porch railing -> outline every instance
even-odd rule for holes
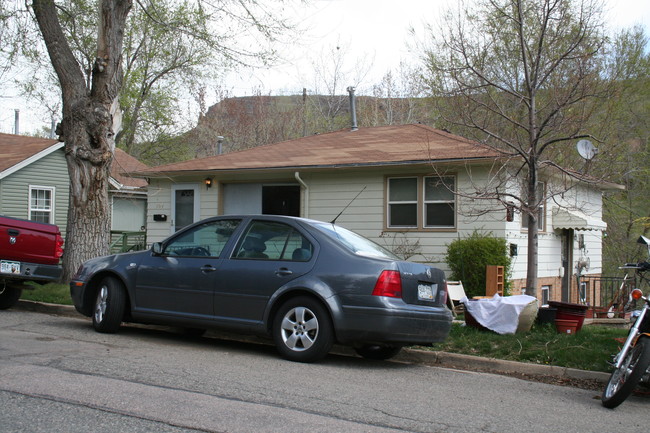
[[[110,249],[111,253],[117,253],[141,250],[146,249],[146,231],[111,231],[111,242]]]
[[[623,312],[628,303],[630,291],[636,287],[637,282],[634,274],[623,277],[589,276],[579,277],[578,284],[579,303],[588,305],[594,309],[606,312]]]

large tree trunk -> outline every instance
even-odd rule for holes
[[[68,211],[66,242],[63,260],[64,271],[62,281],[68,281],[84,260],[108,253],[110,238],[110,209],[108,197],[108,183],[115,142],[115,134],[119,130],[121,117],[117,101],[122,79],[121,59],[123,34],[127,15],[132,5],[132,0],[101,0],[98,25],[97,55],[92,74],[92,87],[88,90],[81,70],[72,53],[61,29],[55,5],[53,0],[33,0],[33,8],[51,60],[62,87],[63,113],[62,121],[57,130],[60,140],[65,142],[66,157],[70,179],[70,207]]]
[[[527,245],[528,249],[527,260],[526,294],[537,298],[538,272],[538,267],[539,245],[538,241],[539,225],[540,218],[539,211],[537,181],[537,166],[535,156],[530,157],[531,163],[529,167],[529,172],[527,176],[528,186],[527,184],[528,194],[527,207],[530,213],[524,217],[528,217],[527,240]]]

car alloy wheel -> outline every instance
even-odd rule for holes
[[[298,297],[288,301],[279,309],[274,321],[273,328],[274,338],[279,352],[287,359],[300,362],[312,362],[322,358],[328,353],[333,344],[333,333],[329,315],[324,307],[317,301],[308,297]]]
[[[314,343],[318,337],[319,327],[318,319],[312,311],[304,307],[297,307],[288,311],[285,315],[282,321],[282,339],[286,346],[295,351],[301,351],[308,350]]]
[[[114,277],[106,277],[100,282],[94,307],[93,320],[93,325],[96,331],[106,333],[114,333],[119,329],[122,319],[125,307],[125,292],[123,284]]]

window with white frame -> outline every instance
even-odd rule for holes
[[[54,223],[54,206],[55,188],[53,187],[37,186],[29,186],[29,220],[46,223]]]
[[[542,305],[543,306],[548,306],[549,300],[550,300],[550,296],[551,286],[549,285],[544,285],[541,287]]]
[[[387,178],[387,224],[387,228],[422,229],[451,228],[455,227],[456,212],[455,193],[455,176],[420,176],[418,177],[393,177]]]

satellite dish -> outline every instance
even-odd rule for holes
[[[581,157],[588,161],[594,158],[598,151],[590,141],[585,139],[583,139],[578,141],[577,146],[577,150]]]

